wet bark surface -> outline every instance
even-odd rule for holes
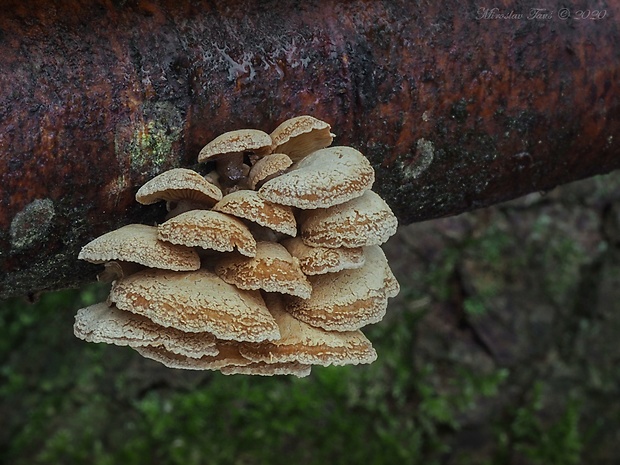
[[[198,150],[221,132],[247,126],[270,131],[284,118],[308,113],[331,122],[337,144],[356,146],[370,159],[378,173],[375,189],[384,196],[403,223],[456,214],[619,167],[620,75],[619,5],[601,1],[589,7],[608,11],[600,20],[578,18],[576,9],[563,21],[555,4],[547,11],[551,17],[530,18],[535,2],[495,2],[499,13],[523,13],[523,18],[500,18],[471,1],[451,4],[400,1],[306,2],[269,1],[187,2],[159,1],[45,1],[34,3],[4,1],[0,24],[0,231],[0,297],[72,285],[94,278],[95,268],[75,261],[80,247],[96,236],[130,221],[148,223],[161,216],[161,209],[138,206],[132,198],[140,185],[163,170],[176,166],[195,167]]]

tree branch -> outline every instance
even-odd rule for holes
[[[129,222],[151,222],[160,211],[137,205],[133,197],[140,184],[167,168],[194,165],[200,148],[221,132],[249,126],[269,132],[285,118],[308,113],[332,123],[338,145],[352,145],[367,155],[377,170],[376,190],[385,197],[403,223],[459,213],[620,167],[620,42],[618,2],[593,2],[606,16],[598,20],[559,17],[560,2],[552,2],[546,16],[528,20],[539,2],[496,0],[496,11],[483,10],[476,1],[440,2],[399,0],[371,1],[263,1],[165,1],[45,0],[38,2],[4,1],[0,32],[0,297],[75,284],[93,277],[94,268],[76,262],[78,249],[93,237]]]

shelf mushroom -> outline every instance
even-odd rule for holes
[[[146,267],[179,271],[186,271],[197,270],[200,266],[200,259],[195,250],[184,246],[161,241],[157,239],[158,232],[156,227],[139,224],[130,224],[100,236],[84,246],[79,253],[78,258],[93,263],[103,263],[112,261],[137,263]]]
[[[238,219],[216,211],[193,210],[183,213],[168,220],[158,226],[158,239],[174,244],[178,244],[190,247],[200,247],[207,250],[214,250],[222,252],[228,252],[236,250],[243,255],[251,257],[256,254],[256,241],[247,227]]]
[[[331,126],[327,123],[311,116],[307,115],[303,115],[286,120],[280,124],[270,135],[273,142],[275,152],[287,153],[292,160],[298,161],[313,152],[331,145],[334,135],[330,133]]]
[[[288,155],[281,153],[272,153],[261,158],[251,167],[248,177],[249,185],[251,189],[258,189],[267,181],[284,173],[294,163]]]
[[[301,160],[288,172],[266,182],[258,191],[261,197],[272,202],[304,209],[327,208],[361,196],[366,190],[371,188],[375,180],[374,171],[368,160],[358,151],[350,147],[329,147],[312,153]]]
[[[185,332],[209,333],[222,340],[229,340],[258,342],[264,340],[278,339],[280,335],[277,325],[265,305],[258,291],[241,290],[225,282],[214,274],[204,269],[192,272],[169,272],[158,270],[146,270],[114,282],[108,299],[122,310],[128,311],[147,317],[160,326],[172,327]]]
[[[297,232],[297,224],[291,207],[275,204],[265,200],[258,196],[257,192],[250,190],[240,190],[228,194],[217,203],[212,209],[224,213],[253,222],[277,232],[291,236],[296,236]]]
[[[298,259],[302,270],[307,275],[317,275],[329,273],[333,273],[347,269],[354,269],[363,266],[365,259],[362,247],[348,248],[344,247],[336,248],[331,248],[316,246],[307,246],[299,236],[294,238],[283,240],[282,243],[292,256]]]
[[[372,245],[381,245],[397,231],[397,219],[389,207],[378,194],[369,189],[361,196],[345,203],[314,211],[305,212],[301,221],[301,238],[306,245],[333,248],[346,247],[351,248]]]
[[[198,358],[188,356],[170,351],[162,347],[145,346],[134,349],[144,357],[157,361],[170,368],[197,370],[218,370],[228,366],[241,366],[253,363],[240,354],[236,344],[219,342],[216,346],[217,353],[213,355],[206,354]]]
[[[361,268],[341,271],[337,273],[314,276],[309,277],[313,290],[309,299],[300,299],[296,297],[287,297],[285,310],[296,318],[309,324],[330,331],[353,331],[370,324],[376,323],[382,319],[386,312],[388,295],[394,295],[395,291],[391,273],[384,254],[378,245],[364,248],[365,262]]]
[[[194,358],[199,358],[206,355],[213,356],[218,354],[215,337],[208,333],[188,333],[173,328],[159,326],[146,317],[112,307],[103,302],[79,310],[75,318],[74,333],[78,338],[91,342],[112,344],[122,346],[129,346],[133,348],[148,346],[156,347],[160,346],[167,351],[187,357]]]
[[[269,242],[258,242],[256,256],[252,258],[239,257],[233,255],[221,258],[215,266],[215,273],[227,282],[234,285],[240,289],[261,289],[268,292],[274,292],[297,296],[302,299],[308,299],[312,291],[311,285],[299,266],[299,262],[281,244]]]
[[[371,363],[376,359],[377,355],[370,342],[359,330],[342,332],[328,331],[311,326],[295,318],[290,314],[286,312],[279,296],[275,295],[270,295],[265,297],[266,304],[277,323],[282,337],[277,340],[252,344],[241,344],[239,350],[244,357],[256,362],[274,363],[279,362],[298,362],[303,364],[327,366],[331,365],[364,364]]]
[[[192,205],[211,207],[222,198],[222,193],[218,186],[208,181],[198,173],[190,169],[176,168],[167,171],[150,180],[141,187],[136,194],[136,201],[144,205],[150,205],[160,201],[165,201],[169,204],[176,204],[184,202]]]

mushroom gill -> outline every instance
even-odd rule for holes
[[[163,200],[173,209],[159,226],[130,225],[92,240],[83,249],[78,258],[105,265],[112,287],[107,301],[77,311],[74,334],[85,341],[129,346],[145,357],[176,369],[217,370],[224,374],[280,375],[308,376],[312,365],[371,364],[378,355],[361,330],[365,326],[382,320],[389,300],[401,290],[379,246],[394,234],[398,222],[387,204],[371,188],[376,178],[372,166],[360,152],[350,147],[329,147],[334,137],[329,124],[306,115],[283,121],[271,134],[253,129],[234,130],[218,136],[201,150],[197,162],[206,163],[201,173],[179,167],[160,174],[141,187],[135,198],[145,206]]]

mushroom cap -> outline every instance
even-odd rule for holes
[[[262,289],[268,292],[276,292],[298,296],[304,299],[309,297],[312,291],[308,278],[304,275],[299,266],[298,260],[291,256],[287,250],[281,244],[270,242],[257,242],[256,257],[248,258],[237,256],[229,256],[221,258],[215,266],[215,273],[225,281],[236,286],[241,289]]]
[[[162,200],[173,202],[183,200],[189,200],[211,206],[222,198],[222,192],[218,187],[208,181],[198,173],[192,170],[183,168],[175,168],[162,173],[146,183],[140,188],[136,194],[136,201],[145,205],[150,205]]]
[[[217,347],[218,353],[214,355],[205,355],[199,358],[189,357],[171,352],[161,347],[154,347],[148,346],[135,348],[136,351],[145,357],[161,363],[170,368],[196,370],[218,370],[226,366],[239,366],[248,365],[252,363],[251,361],[242,357],[237,348],[236,344],[218,342]]]
[[[240,290],[224,281],[209,271],[203,269],[193,272],[165,272],[158,270],[145,270],[113,283],[109,298],[119,309],[145,316],[160,326],[175,328],[185,332],[212,333],[217,339],[255,342],[280,338],[277,325],[269,313],[259,292]]]
[[[330,131],[331,126],[327,123],[311,116],[303,115],[286,120],[280,124],[271,134],[275,151],[286,153],[293,161],[298,161],[314,151],[327,147],[332,143],[333,137]]]
[[[292,256],[298,258],[302,271],[307,275],[316,275],[337,272],[346,269],[351,269],[360,268],[364,263],[364,256],[362,247],[350,248],[339,248],[311,247],[303,243],[300,237],[283,240],[282,243]]]
[[[181,245],[172,244],[158,240],[158,232],[156,227],[139,224],[130,224],[105,234],[95,239],[84,246],[79,253],[78,258],[93,263],[102,263],[112,261],[121,261],[138,263],[151,268],[165,269],[177,271],[186,271],[195,270],[200,267],[200,259],[196,251]]]
[[[180,214],[168,220],[158,226],[158,238],[163,241],[188,246],[196,246],[206,249],[213,249],[221,252],[232,251],[236,248],[244,256],[254,256],[256,252],[256,242],[246,225],[238,219],[220,212],[201,210],[192,210]]]
[[[316,151],[303,159],[288,172],[266,182],[258,191],[259,195],[265,199],[279,204],[292,206],[304,209],[326,208],[346,202],[362,195],[364,191],[371,188],[374,181],[374,171],[368,160],[358,151],[350,147],[332,147]]]
[[[346,247],[357,247],[382,244],[395,233],[398,225],[397,219],[389,207],[377,193],[368,190],[362,196],[342,204],[325,209],[308,212],[304,212],[300,230],[303,242],[310,246],[319,246],[331,248]]]
[[[123,311],[115,307],[110,307],[103,302],[85,308],[79,309],[75,317],[74,332],[75,336],[88,342],[113,344],[120,346],[140,347],[145,346],[161,346],[168,351],[190,357],[197,358],[207,355],[216,355],[218,351],[215,337],[207,333],[186,333],[170,327],[166,328],[158,325],[146,317],[129,312]]]
[[[268,178],[280,174],[291,166],[294,163],[288,155],[281,153],[273,153],[268,155],[267,155],[257,161],[252,167],[249,173],[249,184],[252,189],[256,189],[257,185]]]
[[[265,155],[271,151],[272,141],[270,136],[266,133],[262,131],[254,129],[242,129],[224,133],[220,135],[203,147],[198,156],[198,162],[201,163],[213,160],[230,154],[239,153],[250,151],[260,155]]]
[[[304,300],[294,297],[286,297],[286,311],[290,313],[296,318],[313,326],[325,329],[329,331],[354,331],[366,325],[380,321],[385,314],[390,282],[386,271],[387,261],[381,249],[377,245],[364,248],[365,264],[361,268],[350,270],[345,270],[332,274],[313,276],[309,278],[313,289],[310,299]]]
[[[294,237],[297,233],[297,224],[293,213],[291,207],[275,204],[259,197],[256,191],[248,190],[241,190],[225,195],[213,208],[213,210],[228,214],[254,222],[260,225],[281,233]]]
[[[309,375],[311,370],[311,366],[302,364],[297,362],[273,363],[258,362],[254,362],[242,366],[238,365],[231,365],[225,366],[220,369],[221,373],[225,375],[241,374],[265,376],[282,375],[293,375],[297,377],[305,377]]]
[[[278,295],[270,295],[265,297],[267,305],[277,323],[280,330],[281,339],[274,341],[251,344],[240,344],[239,351],[244,357],[256,362],[278,363],[295,361],[305,364],[326,366],[331,365],[361,364],[371,363],[376,360],[377,355],[370,342],[360,330],[343,332],[329,331],[313,327],[295,318],[284,310],[281,300]]]

